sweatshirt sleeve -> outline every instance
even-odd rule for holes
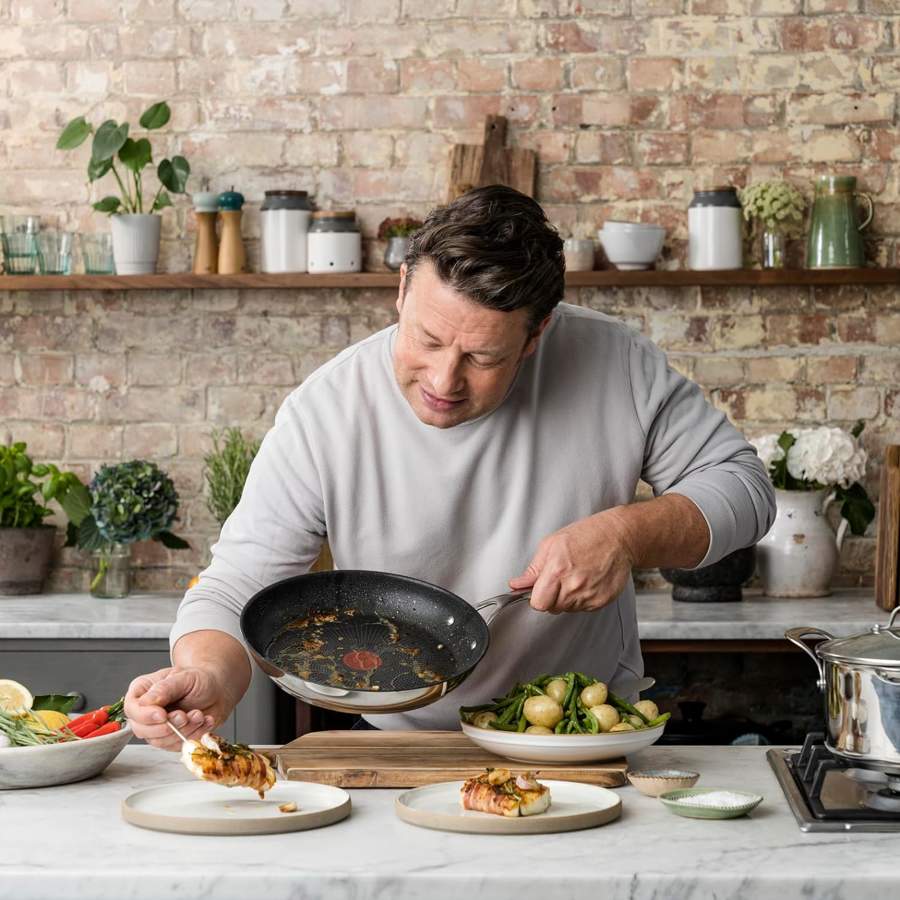
[[[726,416],[707,402],[700,387],[672,369],[662,351],[645,338],[635,334],[630,349],[630,373],[635,409],[645,436],[642,478],[652,487],[655,496],[673,493],[688,497],[701,511],[710,530],[710,542],[706,555],[696,568],[712,564],[733,551],[757,543],[770,528],[775,514],[774,490],[753,446],[731,425]]]
[[[296,393],[285,401],[252,464],[239,503],[223,526],[219,539],[211,548],[212,562],[199,576],[199,582],[184,595],[170,635],[170,649],[184,634],[207,629],[224,631],[243,643],[239,620],[242,609],[250,598],[262,588],[282,579],[307,572],[317,557],[325,536],[325,523],[321,486],[313,450],[304,430]]]

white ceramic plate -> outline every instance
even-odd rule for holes
[[[113,733],[95,738],[48,745],[4,748],[0,749],[0,789],[16,789],[42,787],[77,782],[96,776],[108,766],[128,743],[133,735],[130,726]]]
[[[532,763],[582,763],[595,762],[618,758],[643,749],[656,742],[663,733],[665,725],[631,732],[605,733],[594,735],[546,735],[511,732],[479,728],[461,721],[462,731],[474,742],[490,752],[514,761]]]
[[[448,831],[485,834],[535,834],[571,831],[599,826],[618,818],[621,812],[621,800],[614,792],[602,787],[572,782],[541,780],[551,791],[551,807],[545,812],[538,815],[513,818],[463,809],[460,798],[461,781],[439,783],[418,788],[404,793],[395,802],[395,810],[402,820],[414,825]]]
[[[189,781],[158,786],[133,793],[123,801],[121,809],[123,818],[132,824],[155,830],[192,834],[233,835],[264,834],[304,830],[330,825],[345,818],[351,811],[351,800],[346,791],[333,786],[304,782],[280,781],[261,799],[250,789],[225,787],[211,782]],[[288,802],[296,802],[297,812],[283,813],[277,807]]]

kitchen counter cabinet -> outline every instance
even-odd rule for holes
[[[806,834],[800,831],[765,759],[765,748],[706,747],[650,748],[629,760],[634,767],[690,768],[701,772],[700,786],[737,788],[762,793],[765,799],[750,817],[724,821],[691,820],[673,816],[662,804],[629,786],[618,790],[624,805],[621,819],[599,829],[545,836],[483,836],[443,833],[402,823],[392,812],[396,790],[351,790],[353,810],[349,819],[327,828],[284,835],[232,837],[175,835],[139,829],[122,821],[119,806],[128,794],[152,785],[191,780],[175,755],[143,746],[128,746],[101,777],[78,784],[44,789],[0,792],[0,816],[4,824],[0,895],[19,900],[185,898],[208,896],[222,900],[327,898],[331,900],[365,900],[369,898],[456,900],[464,896],[522,900],[626,900],[679,897],[758,900],[828,897],[832,900],[882,900],[896,892],[900,834]]]

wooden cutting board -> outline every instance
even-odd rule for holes
[[[473,188],[496,184],[507,185],[529,196],[534,195],[537,160],[535,151],[519,148],[505,148],[508,120],[501,116],[487,116],[485,120],[483,145],[455,144],[452,148],[450,164],[450,174],[447,197],[449,203]]]
[[[877,533],[875,586],[876,604],[883,609],[891,610],[900,604],[900,445],[889,445],[886,449],[880,484],[880,494]]]
[[[624,758],[592,764],[531,765],[504,760],[478,747],[460,732],[440,731],[359,731],[316,731],[301,737],[275,752],[278,773],[289,780],[311,781],[348,788],[382,788],[415,787],[446,781],[464,780],[489,767],[503,766],[514,772],[536,769],[546,779],[582,782],[607,787],[617,787],[625,784],[628,765]]]

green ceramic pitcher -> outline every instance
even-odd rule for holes
[[[816,184],[807,248],[807,268],[843,268],[864,266],[865,260],[862,232],[873,219],[873,202],[869,194],[856,191],[856,178],[852,176],[829,176],[820,177]],[[858,198],[869,207],[864,220],[859,222]]]

